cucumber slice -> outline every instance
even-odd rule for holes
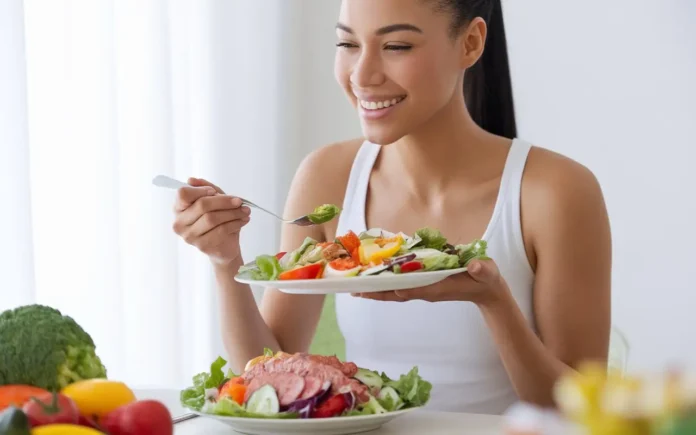
[[[402,399],[396,390],[392,387],[387,386],[381,389],[379,393],[377,398],[380,403],[383,407],[389,411],[395,411],[403,407],[404,403]]]
[[[258,389],[251,395],[247,401],[246,406],[247,411],[254,413],[266,415],[274,415],[280,413],[280,406],[278,396],[276,391],[272,386],[267,384]]]
[[[357,372],[354,377],[365,385],[371,388],[381,389],[384,383],[383,379],[376,373],[367,369],[359,368]]]

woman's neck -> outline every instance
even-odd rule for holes
[[[400,172],[414,194],[420,197],[442,197],[453,183],[461,186],[464,181],[463,177],[469,177],[474,180],[480,177],[484,171],[482,164],[487,161],[486,156],[492,150],[482,144],[499,142],[499,139],[483,130],[473,121],[461,99],[456,99],[446,106],[429,121],[412,133],[384,149],[385,169],[391,174]]]

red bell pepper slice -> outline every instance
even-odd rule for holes
[[[287,252],[280,252],[275,255],[276,259],[280,260]]]
[[[412,272],[423,269],[423,265],[421,262],[417,261],[410,261],[400,266],[400,269],[401,273],[407,273]]]
[[[320,275],[323,270],[323,263],[317,263],[290,270],[284,272],[279,275],[279,280],[291,280],[314,279],[318,279]]]

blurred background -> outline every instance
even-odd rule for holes
[[[153,175],[164,173],[184,180],[190,175],[209,179],[228,191],[280,211],[295,169],[305,155],[321,145],[361,135],[357,117],[333,79],[334,28],[341,0],[0,0],[0,232],[0,310],[35,302],[53,306],[74,317],[93,337],[111,376],[139,386],[181,386],[223,351],[219,335],[214,285],[207,259],[176,238],[171,229],[173,194],[150,185]],[[504,5],[520,137],[569,156],[592,168],[603,188],[611,217],[614,245],[613,320],[630,342],[630,370],[658,370],[674,365],[696,366],[696,285],[692,276],[696,259],[696,140],[693,133],[696,111],[696,4],[690,0],[587,0],[583,1],[507,0]],[[242,239],[245,258],[277,249],[280,227],[257,212]]]

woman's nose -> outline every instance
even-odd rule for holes
[[[358,61],[355,65],[351,74],[351,82],[356,86],[364,88],[379,85],[384,82],[385,78],[380,59],[377,57],[367,52],[363,52]]]

